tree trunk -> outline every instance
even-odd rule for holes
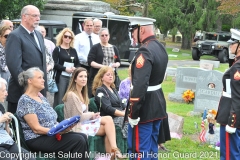
[[[216,22],[216,26],[217,26],[216,30],[218,31],[222,31],[222,20],[221,16],[219,16]]]
[[[173,35],[172,36],[172,42],[175,42],[175,37],[177,36]]]
[[[144,2],[144,6],[143,17],[148,17],[148,6],[149,0],[145,0]]]
[[[182,34],[182,40],[181,49],[191,49],[191,44],[192,40],[191,42],[192,39],[187,36],[183,33]]]

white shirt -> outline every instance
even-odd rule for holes
[[[83,32],[76,35],[75,37],[74,44],[74,48],[76,49],[80,63],[88,66],[87,62],[87,58],[90,50],[90,47],[89,36],[84,30]],[[93,45],[99,43],[100,41],[99,36],[93,33],[91,35],[90,34],[91,38]]]

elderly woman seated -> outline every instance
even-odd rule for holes
[[[1,103],[0,105],[0,137],[1,135],[0,142],[0,152],[1,158],[5,160],[16,159],[19,157],[19,150],[16,143],[15,142],[12,138],[12,133],[9,127],[9,124],[11,121],[10,115],[13,114],[9,112],[5,112],[5,109]],[[6,87],[7,83],[5,79],[1,78],[0,79],[0,102],[4,102],[5,99],[7,95],[7,92]],[[27,158],[30,157],[34,157],[33,155],[29,155],[32,153],[27,152],[25,149],[21,148],[22,156],[23,159],[30,160],[34,160],[34,158]],[[10,153],[12,157],[9,157]]]
[[[115,87],[114,82],[114,73],[113,68],[108,66],[103,66],[98,72],[94,79],[93,83],[92,92],[95,97],[95,101],[100,110],[100,115],[102,116],[106,116],[108,115],[112,117],[115,124],[116,125],[122,128],[123,124],[124,118],[125,113],[124,106]],[[123,137],[126,138],[127,136],[127,123],[125,123],[123,129],[122,129]]]
[[[53,108],[48,104],[47,99],[38,93],[44,88],[44,84],[43,73],[39,68],[33,67],[19,74],[19,84],[25,88],[25,92],[19,100],[17,110],[17,115],[21,123],[25,140],[27,145],[32,151],[49,153],[53,153],[57,156],[61,156],[66,155],[73,160],[77,159],[86,160],[89,158],[84,156],[88,153],[88,149],[87,136],[81,133],[69,132],[73,126],[70,127],[61,132],[61,138],[53,136],[47,136],[48,131],[57,123],[57,115]]]

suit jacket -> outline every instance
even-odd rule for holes
[[[11,74],[11,77],[9,82],[8,93],[7,101],[14,103],[17,103],[19,99],[24,92],[24,88],[20,86],[18,82],[18,74],[32,67],[38,67],[44,72],[45,88],[40,92],[45,96],[46,96],[47,84],[46,63],[46,58],[44,42],[43,38],[40,32],[36,31],[35,32],[36,35],[38,39],[41,50],[39,48],[35,40],[34,39],[27,31],[21,24],[17,29],[13,30],[8,36],[5,50],[6,52],[6,59],[7,65]]]
[[[100,115],[102,116],[106,116],[108,115],[114,117],[112,118],[117,117],[114,114],[116,110],[117,109],[121,111],[125,110],[124,109],[124,107],[116,89],[112,88],[114,92],[113,94],[105,85],[101,85],[103,86],[96,89],[95,100],[96,104],[100,110]],[[100,97],[98,97],[98,93],[103,93],[103,95],[100,99]],[[101,102],[101,109],[100,106],[100,100]]]

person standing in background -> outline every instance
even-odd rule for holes
[[[1,77],[5,79],[8,83],[10,77],[10,73],[6,64],[6,53],[5,51],[6,43],[8,36],[12,30],[7,26],[3,26],[1,27],[0,28],[0,71]]]
[[[24,93],[23,88],[19,85],[18,80],[18,75],[23,71],[29,68],[34,67],[39,67],[44,73],[44,77],[45,83],[44,81],[45,88],[42,89],[41,93],[46,97],[46,92],[48,88],[47,82],[46,65],[46,60],[45,47],[43,37],[40,32],[34,30],[39,25],[40,17],[40,12],[38,8],[32,5],[26,5],[21,11],[21,23],[19,27],[11,32],[8,37],[5,50],[6,54],[6,60],[8,68],[11,74],[11,77],[9,82],[8,93],[7,102],[8,100],[8,111],[14,114],[16,111],[19,98]]]
[[[90,67],[87,62],[87,58],[90,50],[93,45],[98,43],[100,42],[99,38],[100,37],[93,33],[93,20],[90,18],[88,18],[84,20],[84,30],[83,32],[78,34],[75,36],[74,47],[76,49],[81,66],[81,67],[86,68],[89,74],[90,68]]]
[[[93,33],[97,35],[99,35],[99,31],[101,30],[102,26],[102,21],[96,18],[93,20]]]
[[[40,31],[43,36],[44,40],[44,43],[49,53],[52,55],[52,53],[55,47],[55,44],[51,41],[45,38],[46,34],[46,30],[44,26],[39,26]]]
[[[74,40],[74,34],[69,28],[65,28],[57,35],[56,40],[56,47],[53,52],[54,68],[56,73],[55,80],[57,84],[58,88],[58,92],[55,93],[54,98],[54,102],[53,107],[55,107],[58,105],[63,103],[62,99],[66,92],[68,85],[73,72],[77,67],[80,67],[80,65],[77,54],[76,50],[73,48]]]
[[[9,20],[2,20],[0,24],[0,27],[6,26],[10,28],[12,31],[14,28],[13,23]]]

